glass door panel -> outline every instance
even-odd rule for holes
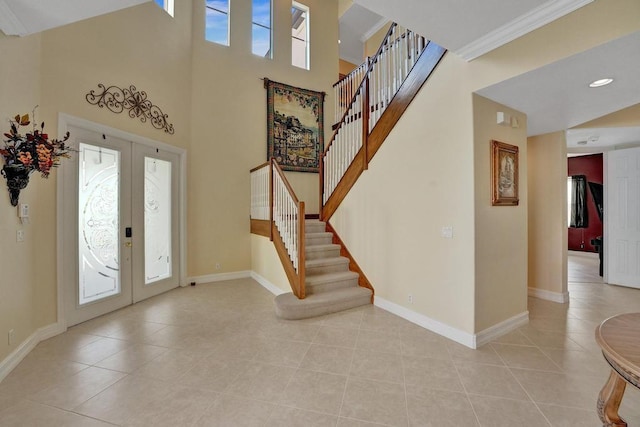
[[[145,261],[145,286],[172,276],[172,209],[172,162],[144,156],[145,167],[144,188],[144,231],[145,241],[144,245],[145,251],[144,257]]]
[[[120,155],[118,151],[85,143],[79,143],[78,210],[78,225],[79,281],[78,304],[82,305],[119,294],[121,290],[121,283],[119,263],[120,256],[119,221],[120,206],[119,202],[120,176]]]

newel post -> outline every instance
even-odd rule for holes
[[[273,217],[274,197],[274,193],[273,195],[274,189],[273,168],[273,164],[274,160],[272,157],[269,162],[269,217],[270,241],[274,242],[273,241],[273,235],[274,221]]]
[[[299,291],[299,298],[304,299],[306,295],[305,280],[306,276],[305,265],[306,260],[305,249],[305,203],[299,200],[298,205],[298,269]]]
[[[319,156],[319,165],[318,163],[319,179],[319,220],[322,221],[323,219],[323,202],[324,180],[324,169],[323,165],[324,153],[323,151]]]
[[[369,84],[369,73],[365,71],[363,86],[362,107],[361,111],[362,119],[363,152],[364,154],[363,170],[368,170],[368,143],[370,107],[369,94],[370,89]],[[366,69],[369,70],[371,58],[367,57],[366,61],[367,65]]]

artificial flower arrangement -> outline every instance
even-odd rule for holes
[[[10,131],[4,134],[4,147],[0,148],[0,152],[5,164],[2,169],[2,173],[7,180],[12,205],[17,206],[19,192],[27,186],[30,174],[35,171],[39,171],[42,177],[47,178],[52,168],[58,166],[62,158],[69,158],[71,150],[65,143],[69,138],[69,131],[62,140],[54,139],[49,140],[48,134],[44,133],[44,121],[39,128],[34,124],[30,132],[27,131],[24,135],[20,133],[20,128],[29,126],[31,122],[28,114],[24,115],[17,115],[10,121]]]

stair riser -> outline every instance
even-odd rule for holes
[[[306,236],[305,242],[307,246],[320,245],[331,244],[332,242],[332,238],[329,234],[329,236]]]
[[[358,286],[358,282],[357,278],[355,279],[349,279],[345,280],[319,284],[313,285],[306,285],[305,288],[307,294],[317,294],[325,292],[329,292],[334,290],[339,289],[350,287]]]
[[[349,270],[349,263],[339,263],[319,266],[312,266],[314,267],[306,266],[306,275],[314,275],[330,273],[341,272]]]
[[[319,316],[346,310],[357,307],[371,304],[371,297],[366,295],[361,297],[337,302],[325,306],[309,308],[301,312],[298,311],[294,312],[282,311],[276,304],[276,315],[281,318],[289,320],[308,318]]]
[[[340,255],[340,247],[336,248],[326,249],[322,251],[307,251],[305,255],[307,260],[316,259],[339,257]]]

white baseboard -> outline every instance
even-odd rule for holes
[[[199,276],[187,277],[187,283],[189,284],[194,282],[197,284],[225,281],[251,277],[251,271],[246,270],[242,271],[224,273],[212,274]]]
[[[528,290],[528,295],[533,297],[558,303],[565,303],[569,302],[569,292],[560,293],[546,290],[542,289],[529,287]]]
[[[0,363],[0,382],[4,379],[29,353],[40,342],[64,332],[67,329],[60,323],[55,323],[38,329],[33,333]]]
[[[450,339],[475,350],[476,347],[476,340],[474,335],[450,326],[428,317],[410,310],[404,307],[384,299],[378,296],[374,296],[374,304],[379,307],[394,314],[422,327]]]
[[[504,321],[490,327],[482,331],[475,335],[476,348],[481,346],[522,326],[526,325],[529,321],[529,312],[525,311]]]
[[[286,292],[275,285],[262,276],[257,273],[253,271],[251,271],[251,277],[255,280],[266,289],[276,296],[281,294],[286,293]]]

